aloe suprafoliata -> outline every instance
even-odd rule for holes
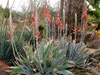
[[[62,48],[56,46],[56,42],[52,41],[51,41],[46,44],[43,42],[38,46],[37,51],[36,49],[34,53],[32,46],[29,46],[31,45],[25,47],[26,51],[25,49],[26,54],[26,58],[25,58],[21,56],[21,58],[18,58],[16,62],[17,66],[16,67],[12,67],[12,68],[11,72],[16,73],[22,74],[37,75],[54,75],[58,74],[69,75],[74,75],[69,71],[65,69],[69,66],[67,65],[69,65],[67,59],[65,55],[67,54],[61,49]]]

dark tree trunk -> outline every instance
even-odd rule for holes
[[[63,11],[62,13],[64,6],[64,0],[61,0],[60,5],[60,15],[63,16]]]
[[[76,12],[78,16],[77,17],[77,21],[78,25],[77,23],[78,26],[81,25],[81,17],[82,11],[84,4],[84,0],[66,0],[66,22],[68,25],[68,32],[71,33],[73,28],[75,25],[75,14]]]

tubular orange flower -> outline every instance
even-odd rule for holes
[[[87,10],[84,6],[82,15],[81,19],[86,19],[87,15]]]
[[[34,24],[29,25],[34,29],[36,28]]]
[[[88,21],[87,18],[84,26],[86,30],[87,27],[88,29],[88,23],[87,25]]]
[[[32,24],[35,24],[35,16],[33,14],[32,20]]]
[[[44,10],[44,18],[45,16],[44,20],[46,23],[46,21],[50,23],[51,23],[51,15],[48,9],[48,6],[46,4],[46,8]]]
[[[88,26],[87,21],[88,23],[87,18],[87,8],[85,7],[84,6],[82,15],[81,19],[85,21],[84,26],[85,30]]]
[[[31,18],[32,24],[30,25],[34,30],[35,28],[35,11],[32,16],[32,20]],[[39,24],[40,22],[40,18],[38,14],[38,19],[37,23]]]
[[[12,29],[11,29],[13,33],[14,31],[14,24],[12,22]]]
[[[73,31],[78,31],[78,27],[76,25],[73,30],[72,28]]]
[[[49,16],[45,17],[44,21],[46,22],[46,21],[50,23],[51,23],[51,15],[47,15]]]
[[[55,17],[56,23],[58,26],[61,22],[59,13],[58,12],[56,19]]]
[[[60,21],[59,29],[63,30],[64,28],[64,24],[61,22]]]
[[[11,42],[11,40],[6,40],[7,42]]]
[[[87,13],[87,9],[85,8],[83,8],[83,12],[86,13]]]
[[[13,32],[9,32],[9,33],[11,40],[14,40],[14,37]]]
[[[77,30],[77,31],[79,34],[80,36],[83,32],[83,28],[82,27]]]
[[[32,19],[32,23],[34,26],[35,22],[35,14],[33,14]],[[38,25],[40,23],[40,19],[38,15]]]
[[[34,36],[36,36],[34,37],[39,39],[40,37],[40,32],[38,30],[36,31]]]
[[[49,13],[47,5],[46,4],[46,8],[44,10],[44,16],[48,16]]]
[[[87,22],[84,27],[85,27],[85,30],[88,26]]]

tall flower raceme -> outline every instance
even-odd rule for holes
[[[86,19],[87,17],[87,10],[85,6],[82,11],[83,12],[82,15],[81,19]]]
[[[55,17],[56,23],[54,24],[58,25],[58,28],[62,30],[64,29],[64,24],[61,20],[60,14],[58,12],[56,19]]]
[[[34,30],[35,28],[35,13],[37,12],[34,12],[32,16],[32,20],[31,18],[32,22],[31,26],[33,27]],[[38,14],[38,21],[37,21],[39,25],[40,21],[40,18]]]
[[[76,31],[78,31],[78,26],[75,26],[72,30],[75,32]]]
[[[45,22],[48,21],[46,22],[51,23],[51,15],[49,11],[47,4],[46,7],[44,10],[44,15],[45,19],[44,17]]]
[[[79,34],[77,35],[81,35],[83,31],[83,30],[82,26],[81,28],[77,26],[75,26],[72,30],[74,34],[75,32],[75,31]]]
[[[88,23],[87,25],[88,20],[87,19],[84,26],[86,30],[87,26],[88,28]]]
[[[56,19],[55,17],[56,23],[54,24],[59,25],[61,22],[60,18],[61,18],[59,13],[58,12]]]
[[[36,30],[35,33],[34,37],[38,39],[40,38],[40,34],[39,30]]]
[[[64,25],[63,22],[60,22],[59,29],[63,30],[64,29]]]
[[[14,25],[13,23],[9,32],[10,37],[13,42],[14,39],[14,34],[13,36],[14,29]]]
[[[83,28],[82,27],[77,30],[79,36],[80,35],[83,33]]]
[[[81,20],[83,20],[84,21],[84,25],[83,25],[85,29],[88,27],[87,21],[88,23],[87,18],[87,8],[85,6],[82,11]],[[81,35],[83,32],[83,27],[79,28],[81,27],[76,26],[72,29],[74,34],[76,30],[77,34],[78,32],[78,35]]]
[[[14,40],[14,37],[13,32],[10,31],[9,34],[12,41]]]
[[[35,18],[36,12],[34,12],[32,16],[32,20],[31,18],[32,22],[31,27],[35,30],[36,29],[35,25]],[[40,32],[37,30],[36,30],[34,36],[34,37],[39,39],[40,37]],[[40,22],[40,18],[38,14],[38,18],[37,21],[38,19],[37,23],[39,24]]]
[[[87,16],[87,9],[88,8],[84,7],[82,13],[83,11],[81,19],[85,21],[84,26],[85,30],[88,26],[87,21],[88,23]]]

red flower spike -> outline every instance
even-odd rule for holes
[[[49,13],[47,9],[44,10],[44,15],[45,17],[48,16]]]
[[[45,16],[44,20],[46,23],[46,21],[50,23],[51,23],[51,15],[49,11],[48,10],[48,6],[46,6],[46,8],[44,10],[44,18]]]
[[[11,40],[6,40],[7,42],[11,42]]]
[[[35,24],[35,16],[33,16],[32,19],[32,24]]]
[[[85,30],[88,26],[87,22],[84,27],[85,27]]]
[[[14,31],[14,24],[12,22],[12,28],[11,29],[13,33]]]
[[[60,18],[61,18],[59,13],[58,12],[56,19],[55,17],[56,23],[55,24],[59,25],[61,22]]]
[[[60,25],[59,25],[61,30],[65,29],[64,28],[64,25],[61,21]]]
[[[87,13],[87,9],[85,8],[83,8],[83,12],[86,13]]]
[[[40,37],[40,32],[38,30],[36,31],[34,36],[36,36],[34,37],[39,39]]]
[[[12,32],[9,32],[9,33],[11,40],[14,40],[14,36]]]
[[[56,24],[54,23],[50,24],[53,26]]]
[[[32,23],[34,26],[35,22],[35,13],[33,13],[32,19]],[[40,17],[38,15],[38,25],[40,22]]]
[[[76,25],[73,30],[72,28],[73,31],[78,31],[78,27]]]
[[[82,34],[83,30],[82,26],[81,28],[76,31],[79,33],[80,36]]]
[[[85,8],[83,8],[83,11],[81,19],[86,19],[87,15],[87,9]]]

